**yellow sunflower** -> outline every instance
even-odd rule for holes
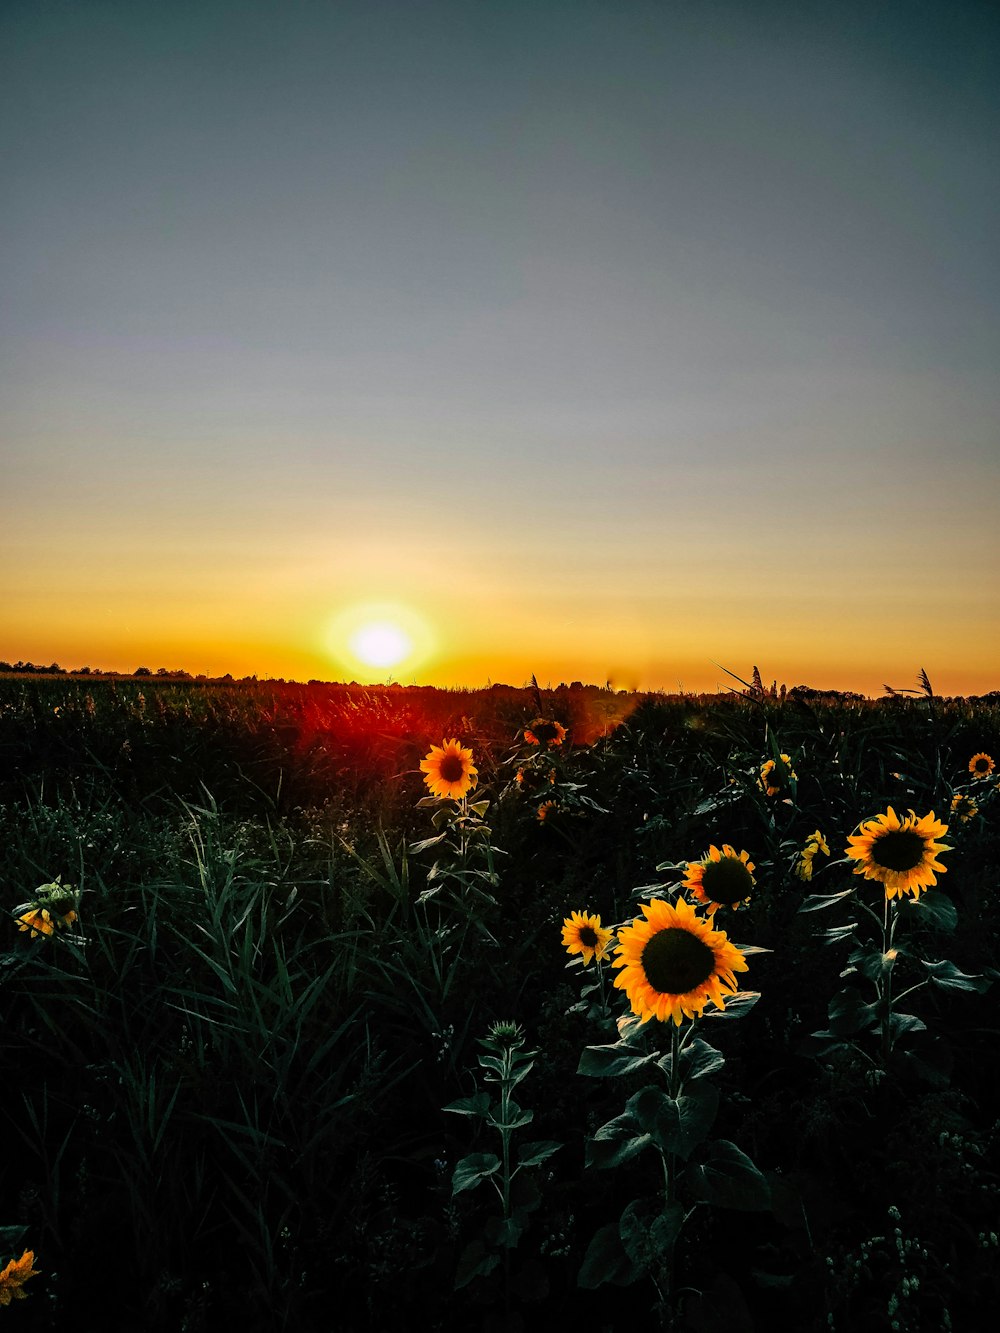
[[[646,920],[638,918],[620,931],[613,967],[622,969],[613,985],[625,991],[633,1011],[644,1023],[654,1017],[664,1022],[671,1018],[678,1027],[685,1017],[699,1017],[709,999],[719,1009],[725,1008],[725,1000],[738,990],[735,972],[748,970],[745,958],[722,931],[713,931],[709,920],[701,918],[689,903],[679,898],[675,906],[659,898],[640,906]]]
[[[472,749],[463,747],[456,738],[442,742],[442,747],[432,745],[429,753],[420,763],[419,767],[424,774],[424,780],[433,796],[458,799],[465,796],[478,783],[478,773],[473,761]]]
[[[544,823],[556,813],[558,808],[557,802],[550,800],[542,803],[538,808],[537,813],[537,818],[540,823]]]
[[[830,855],[829,847],[821,831],[817,829],[814,833],[809,835],[794,867],[794,872],[798,878],[807,882],[812,879],[814,867],[813,862],[817,855],[821,854],[826,856]]]
[[[967,795],[957,793],[953,798],[951,804],[951,813],[962,823],[968,823],[978,814],[979,808],[975,801]]]
[[[720,849],[712,845],[702,861],[688,863],[683,886],[690,891],[693,899],[705,905],[708,915],[714,914],[720,906],[729,906],[735,909],[748,901],[755,882],[752,872],[755,868],[746,851],[737,852],[727,843]]]
[[[975,779],[984,779],[989,777],[993,772],[995,768],[994,760],[988,755],[983,752],[972,757],[969,762],[968,769]]]
[[[35,1256],[33,1251],[29,1250],[23,1253],[20,1259],[12,1259],[0,1273],[0,1305],[5,1306],[9,1305],[12,1299],[24,1300],[27,1294],[23,1290],[23,1284],[32,1277],[39,1275],[33,1268]]]
[[[571,955],[578,954],[582,955],[584,964],[588,965],[595,956],[599,961],[604,958],[614,937],[613,932],[601,926],[601,915],[574,911],[564,920],[562,930],[562,944]]]
[[[859,861],[853,873],[882,883],[888,900],[911,891],[916,898],[924,890],[937,882],[934,871],[945,872],[947,868],[936,859],[936,854],[951,849],[948,845],[935,840],[947,833],[947,825],[937,821],[933,811],[920,818],[911,810],[901,819],[890,805],[885,813],[861,823],[857,833],[848,838],[847,857]]]
[[[537,745],[544,744],[551,747],[560,746],[565,739],[567,732],[566,728],[557,721],[540,718],[536,718],[524,731],[524,739],[528,744]]]
[[[766,760],[760,771],[759,784],[769,797],[780,795],[787,790],[791,781],[797,780],[797,774],[792,770],[790,758],[787,754],[782,753],[780,757],[781,763],[779,767],[773,759]]]

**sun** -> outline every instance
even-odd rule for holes
[[[404,630],[397,625],[387,621],[374,621],[361,626],[349,639],[349,650],[364,664],[376,667],[393,667],[409,657],[412,651],[412,642]]]
[[[323,637],[326,651],[352,679],[369,680],[399,670],[411,673],[423,666],[435,654],[436,638],[425,618],[412,607],[393,601],[369,600],[342,607],[325,626]]]

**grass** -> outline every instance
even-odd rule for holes
[[[971,1329],[998,1289],[996,1220],[1000,1191],[1000,1100],[995,1065],[999,803],[966,770],[972,754],[1000,754],[1000,708],[995,700],[628,697],[588,690],[478,692],[19,678],[0,679],[0,861],[9,911],[58,876],[81,891],[78,927],[31,940],[10,917],[2,944],[2,1212],[11,1255],[32,1247],[40,1273],[10,1316],[26,1328],[371,1330],[422,1325],[433,1329],[538,1328],[575,1319],[596,1330],[627,1327],[635,1316],[686,1329]],[[715,919],[738,943],[759,946],[741,983],[762,997],[739,1021],[698,1025],[726,1062],[711,1061],[719,1093],[714,1135],[735,1149],[697,1148],[670,1201],[725,1161],[751,1160],[767,1185],[767,1204],[748,1221],[739,1204],[697,1204],[670,1249],[673,1294],[661,1300],[663,1281],[578,1286],[594,1235],[631,1210],[654,1235],[649,1173],[638,1156],[595,1171],[593,1137],[642,1086],[641,1064],[615,1080],[578,1074],[584,1050],[615,1044],[626,997],[609,986],[611,1014],[584,990],[595,977],[560,947],[560,925],[572,909],[599,912],[605,924],[625,924],[652,892],[669,893],[690,861],[725,843],[749,851],[758,884],[748,908]],[[892,806],[947,818],[953,795],[975,790],[981,810],[967,825],[952,824],[936,910],[902,917],[895,996],[929,977],[923,958],[946,962],[980,989],[941,973],[914,993],[897,1055],[880,1065],[879,1029],[848,1016],[868,1000],[866,962],[848,963],[881,888],[852,875],[842,851],[859,821]],[[503,1130],[505,1194],[500,1232],[485,1188],[452,1188],[457,1163],[469,1182],[500,1140],[488,1119],[444,1112],[480,1093],[482,1040],[498,1020],[519,1023],[534,1056],[517,1092],[531,1126]],[[442,844],[411,850],[438,833],[417,766],[430,745],[454,735],[473,748],[487,809],[457,871]],[[784,752],[798,777],[787,801],[764,796],[760,766]],[[570,729],[567,743],[542,753],[521,738],[540,709]],[[831,846],[807,885],[793,871],[807,837],[820,828]],[[507,1153],[526,1140],[561,1144],[517,1177]],[[804,900],[853,890],[825,910],[802,912]],[[472,879],[478,847],[500,882]]]

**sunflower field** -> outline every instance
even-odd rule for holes
[[[3,891],[0,1142],[0,1320],[26,1329],[382,1333],[386,1330],[615,1330],[980,1333],[1000,1299],[1000,970],[1000,698],[855,697],[749,690],[709,696],[632,695],[583,686],[476,691],[37,676],[0,678],[0,863]]]

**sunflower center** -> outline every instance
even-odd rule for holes
[[[582,945],[589,948],[593,948],[597,946],[598,942],[598,937],[594,928],[589,925],[585,925],[579,928],[579,939]]]
[[[641,962],[646,978],[653,989],[661,993],[683,995],[695,989],[709,979],[715,971],[715,955],[712,949],[689,930],[677,927],[671,927],[659,931],[648,940],[642,951]]]
[[[974,762],[973,771],[976,773],[983,773],[988,771],[988,765],[986,760],[982,759],[978,759]]]
[[[711,861],[703,868],[702,883],[703,890],[709,900],[717,903],[726,905],[741,901],[748,896],[753,886],[752,876],[741,859],[725,856],[719,862]]]
[[[880,866],[891,871],[903,872],[911,870],[920,865],[924,857],[925,847],[924,839],[917,833],[910,830],[901,830],[884,833],[875,840],[871,849],[871,859]]]
[[[539,721],[532,725],[530,729],[539,741],[544,742],[548,742],[554,739],[558,734],[555,724],[550,721]]]
[[[461,781],[465,774],[464,762],[460,756],[450,752],[444,756],[440,764],[440,776],[445,782],[454,783]]]

